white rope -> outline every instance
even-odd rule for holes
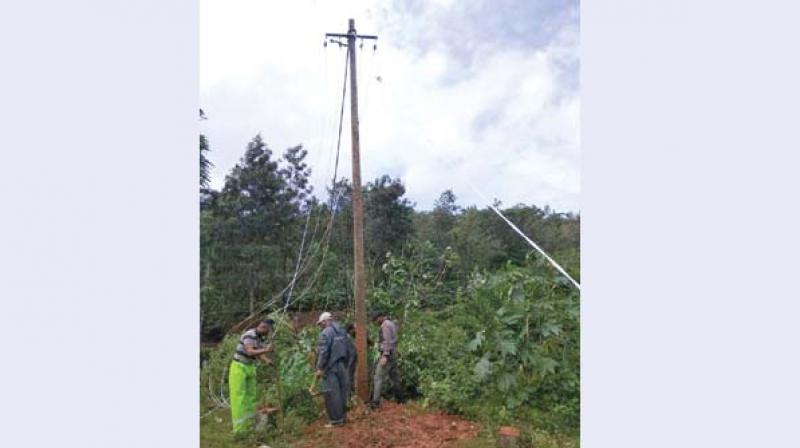
[[[490,202],[488,202],[481,192],[470,183],[467,182],[470,187],[482,200],[486,202],[491,209],[502,219],[517,233],[552,264],[558,271],[571,281],[574,286],[580,291],[581,289],[580,284],[575,280],[552,258],[537,244],[527,236],[512,222]]]

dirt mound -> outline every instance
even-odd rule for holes
[[[480,429],[479,425],[456,416],[427,412],[415,406],[406,406],[384,401],[379,410],[367,413],[363,410],[354,410],[348,413],[348,425],[329,429],[324,428],[325,421],[316,422],[307,431],[306,437],[296,447],[301,448],[327,447],[334,448],[426,448],[455,447],[458,442],[475,437]]]

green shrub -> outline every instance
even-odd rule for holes
[[[507,424],[521,416],[534,417],[545,428],[577,429],[579,422],[579,297],[569,286],[554,280],[534,275],[524,268],[510,267],[492,275],[475,275],[470,285],[457,293],[454,304],[437,311],[416,309],[406,315],[401,332],[400,359],[403,387],[408,393],[417,394],[428,405],[488,421]]]

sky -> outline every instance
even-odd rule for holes
[[[407,197],[420,210],[431,209],[439,194],[452,188],[461,206],[485,206],[487,200],[498,199],[506,206],[522,203],[568,212],[580,212],[579,4],[571,0],[478,0],[336,1],[295,0],[291,2],[200,0],[200,104],[209,119],[199,122],[211,145],[212,187],[219,189],[251,139],[259,132],[276,155],[300,143],[307,151],[315,194],[322,198],[333,174],[346,51],[334,44],[323,45],[325,32],[346,33],[348,18],[354,18],[358,33],[378,35],[377,50],[369,40],[356,52],[362,177],[364,183],[385,174],[403,179]],[[352,179],[348,84],[338,175]]]

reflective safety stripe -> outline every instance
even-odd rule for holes
[[[255,418],[256,414],[254,412],[253,414],[249,414],[233,421],[235,425],[239,425],[247,421],[248,420]]]

